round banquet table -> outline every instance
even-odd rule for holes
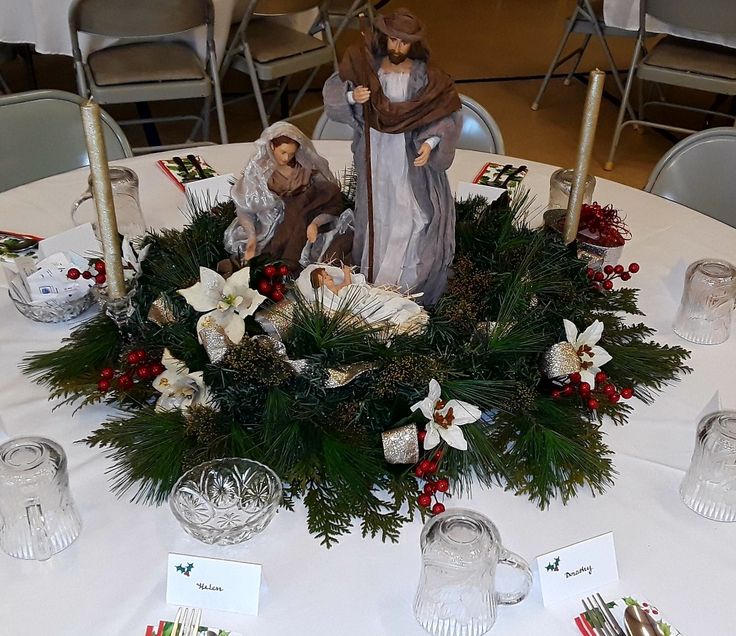
[[[298,504],[294,513],[282,510],[263,534],[244,544],[226,547],[205,546],[184,533],[166,506],[151,507],[116,498],[109,490],[105,472],[111,464],[101,451],[77,443],[111,414],[107,406],[54,408],[45,390],[22,375],[17,365],[27,352],[56,348],[72,326],[36,324],[19,315],[5,295],[0,304],[3,371],[0,377],[0,410],[5,435],[37,434],[60,441],[68,454],[71,488],[84,523],[78,541],[46,562],[20,561],[0,553],[2,634],[77,636],[87,630],[106,635],[143,636],[146,625],[173,618],[176,608],[165,603],[165,576],[168,551],[262,563],[264,580],[259,617],[205,610],[202,622],[260,636],[292,634],[370,636],[419,636],[424,633],[413,618],[412,604],[420,569],[419,537],[422,525],[419,519],[403,527],[398,544],[362,538],[357,528],[328,551],[307,532],[304,507]],[[711,522],[690,511],[679,499],[678,486],[690,461],[696,425],[702,414],[734,404],[736,337],[718,346],[690,345],[673,334],[670,325],[679,301],[685,267],[701,257],[735,258],[736,230],[674,203],[600,178],[594,198],[624,211],[634,237],[624,249],[623,262],[639,261],[642,270],[629,283],[641,288],[640,305],[659,342],[690,348],[693,373],[665,389],[651,406],[632,399],[634,410],[626,427],[603,424],[618,475],[615,484],[601,497],[584,490],[566,505],[555,499],[547,510],[500,487],[489,490],[475,488],[469,500],[451,500],[485,513],[495,522],[507,547],[531,561],[538,555],[612,530],[614,534],[621,582],[603,590],[604,596],[639,594],[656,603],[676,627],[689,636],[732,632],[732,590],[736,568],[736,525]],[[3,229],[49,235],[71,227],[70,205],[86,187],[86,168],[34,182],[0,194]],[[536,577],[530,597],[518,606],[501,608],[492,633],[498,636],[577,634],[571,618],[582,610],[577,598],[545,609]],[[133,168],[140,176],[142,209],[151,227],[180,227],[185,223],[183,193],[155,166],[156,154],[116,162]],[[461,150],[449,172],[451,184],[471,180],[487,160],[530,167],[524,183],[536,198],[537,223],[547,200],[549,179],[554,166]],[[249,144],[204,147],[195,150],[220,173],[239,173],[252,150]],[[352,161],[347,142],[316,142],[334,171],[340,171]]]

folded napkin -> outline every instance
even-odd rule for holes
[[[171,636],[173,629],[173,621],[160,621],[157,629],[150,625],[146,629],[145,636]],[[210,630],[218,636],[243,636],[239,633],[223,629],[216,629],[203,626],[199,626],[198,629],[197,634],[207,634],[208,630]]]
[[[672,626],[658,608],[647,601],[640,598],[628,597],[618,598],[608,602],[608,606],[611,613],[618,623],[623,627],[625,625],[624,614],[626,607],[630,605],[639,605],[657,624],[662,636],[682,636],[681,632]],[[583,636],[596,636],[593,628],[601,626],[601,619],[597,611],[591,612],[584,612],[574,618],[574,622]]]

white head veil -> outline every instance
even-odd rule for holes
[[[256,230],[257,246],[257,253],[268,243],[283,218],[283,201],[268,189],[268,180],[277,166],[271,145],[272,140],[281,136],[286,136],[299,144],[295,159],[307,170],[317,171],[322,178],[333,183],[339,183],[330,170],[328,162],[318,154],[309,138],[295,126],[287,122],[280,121],[273,124],[264,130],[259,139],[255,141],[255,152],[244,168],[243,173],[231,188],[231,193],[238,215],[248,215],[252,220]],[[237,219],[225,232],[225,246],[232,253],[238,253],[237,245],[245,240]]]

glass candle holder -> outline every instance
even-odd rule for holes
[[[714,259],[702,259],[691,264],[686,272],[681,303],[673,323],[673,331],[685,340],[700,344],[719,344],[729,339],[736,292],[736,269],[730,262]]]
[[[547,209],[558,209],[567,210],[574,176],[574,169],[559,169],[554,172],[550,178],[550,196]],[[586,179],[585,187],[583,195],[583,204],[591,204],[596,182],[595,176],[588,175]]]
[[[685,504],[695,512],[707,518],[718,521],[731,522],[736,521],[736,411],[721,411],[706,415],[698,425],[696,433],[696,442],[690,466],[680,486],[680,494]]]

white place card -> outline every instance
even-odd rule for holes
[[[503,194],[507,192],[507,189],[498,187],[459,181],[457,185],[455,194],[455,198],[459,200],[465,199],[476,196],[480,196],[484,197],[491,203],[497,199]]]
[[[252,615],[258,615],[262,565],[258,564],[213,558],[201,557],[176,553],[170,553],[168,557],[167,584],[166,600],[168,604],[234,612]]]
[[[38,256],[39,260],[60,252],[74,252],[87,258],[98,257],[102,257],[102,247],[100,242],[96,237],[93,229],[91,223],[85,223],[40,241],[38,248]]]
[[[233,174],[226,174],[204,179],[187,182],[184,185],[187,196],[192,198],[196,201],[201,201],[209,205],[215,205],[215,203],[228,201],[231,198],[230,191],[235,178]]]
[[[570,597],[582,597],[585,593],[618,581],[618,573],[613,534],[609,532],[547,553],[537,557],[537,562],[544,605],[546,606]]]

